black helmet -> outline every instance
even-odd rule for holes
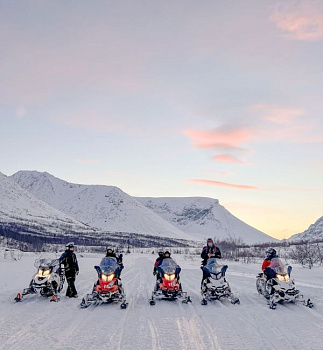
[[[108,254],[113,254],[114,252],[115,251],[111,248],[107,248],[107,254],[110,253]]]
[[[163,251],[159,251],[158,253],[159,257],[163,257],[164,256],[164,252]]]
[[[171,254],[168,250],[166,251],[165,251],[164,256],[165,258],[167,253],[168,254],[170,258]]]
[[[67,251],[68,250],[71,248],[74,248],[75,244],[74,246],[74,242],[70,242],[66,244]]]
[[[270,248],[266,250],[267,258],[272,258],[277,256],[277,253],[275,249],[271,248]]]

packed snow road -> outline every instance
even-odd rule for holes
[[[240,299],[240,305],[216,301],[204,306],[200,304],[201,298],[199,290],[201,277],[200,259],[188,260],[182,255],[173,256],[182,268],[181,277],[183,289],[191,296],[192,302],[186,305],[178,301],[157,301],[155,306],[150,306],[148,301],[155,282],[152,269],[155,256],[148,254],[129,254],[124,257],[124,268],[122,278],[129,305],[127,309],[121,310],[119,304],[92,306],[87,309],[79,309],[82,296],[90,292],[97,277],[93,266],[99,263],[102,256],[93,254],[78,255],[80,270],[76,283],[79,299],[67,299],[63,293],[60,302],[52,303],[47,299],[37,296],[27,296],[23,302],[16,304],[13,300],[17,292],[28,286],[35,269],[33,265],[36,255],[29,253],[18,261],[0,259],[0,349],[63,349],[67,350],[96,349],[144,349],[217,349],[227,350],[246,349],[250,350],[297,349],[319,350],[323,348],[323,280],[321,268],[309,270],[295,267],[292,274],[298,287],[305,296],[311,298],[315,305],[314,309],[309,309],[301,305],[279,305],[275,311],[269,309],[264,298],[258,295],[255,286],[255,277],[259,270],[259,265],[253,264],[228,263],[229,267],[227,277],[233,291]]]

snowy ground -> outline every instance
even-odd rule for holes
[[[293,276],[304,295],[310,297],[315,304],[314,310],[300,305],[278,306],[276,310],[270,310],[262,297],[258,295],[255,286],[255,277],[259,269],[259,265],[251,264],[229,263],[227,277],[233,291],[241,300],[241,305],[233,305],[227,302],[214,302],[202,307],[199,286],[201,277],[200,260],[193,261],[185,260],[183,256],[174,256],[182,268],[181,278],[183,287],[191,296],[192,304],[185,305],[178,302],[160,301],[154,306],[150,306],[148,300],[155,281],[151,271],[155,256],[148,254],[132,254],[125,256],[122,277],[129,304],[127,310],[121,310],[119,305],[103,305],[83,310],[79,308],[81,297],[91,290],[97,274],[92,267],[100,261],[101,255],[85,254],[83,258],[79,256],[80,272],[76,284],[80,298],[68,300],[64,295],[59,303],[50,303],[48,299],[32,296],[21,303],[14,303],[13,299],[18,291],[27,286],[34,271],[33,263],[36,255],[30,253],[24,255],[20,261],[5,260],[0,256],[0,349],[63,349],[67,350],[96,349],[144,349],[220,349],[227,350],[246,349],[250,350],[297,349],[323,349],[323,268],[316,268],[311,270],[294,267]]]

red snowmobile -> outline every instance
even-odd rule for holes
[[[126,296],[125,296],[120,277],[121,268],[117,261],[117,259],[113,257],[106,257],[101,260],[100,266],[94,266],[98,274],[98,282],[94,285],[93,290],[91,294],[87,294],[82,300],[80,307],[82,308],[86,308],[93,304],[97,305],[104,303],[121,302],[120,306],[123,310],[127,307]]]
[[[161,264],[158,268],[158,275],[155,287],[150,300],[150,305],[155,305],[155,299],[164,299],[173,300],[181,298],[183,303],[191,302],[190,296],[187,295],[187,292],[183,292],[181,284],[179,281],[179,274],[181,270],[175,261],[171,258],[164,258]]]

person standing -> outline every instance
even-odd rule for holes
[[[202,287],[203,282],[208,276],[208,275],[205,270],[204,266],[207,264],[207,260],[210,258],[221,258],[221,253],[220,249],[216,246],[215,245],[212,239],[213,238],[208,238],[207,243],[207,244],[203,249],[201,254],[201,258],[203,259],[201,268],[203,272],[201,287]]]
[[[78,261],[77,260],[76,255],[74,251],[75,246],[73,242],[71,242],[66,245],[66,249],[65,251],[61,256],[59,260],[60,264],[64,265],[65,272],[65,276],[67,281],[68,287],[67,286],[66,296],[70,298],[76,298],[78,297],[77,292],[75,287],[75,283],[76,275],[78,275],[79,271]]]

